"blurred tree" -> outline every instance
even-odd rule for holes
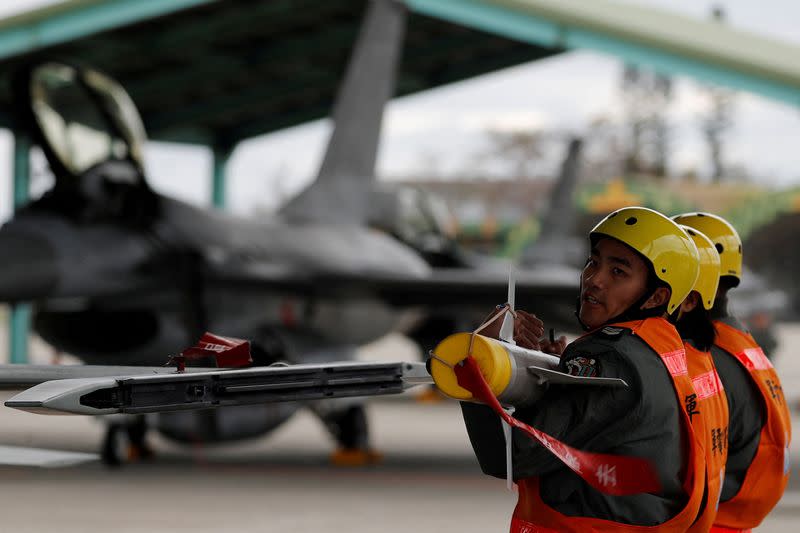
[[[623,174],[627,155],[627,144],[623,138],[623,128],[607,116],[597,116],[592,119],[583,137],[587,140],[583,160],[583,179],[588,182],[606,182]]]
[[[628,64],[623,69],[621,87],[629,138],[625,160],[625,173],[646,173],[665,177],[668,167],[670,131],[666,118],[666,112],[673,97],[672,82],[670,77]]]
[[[708,147],[711,166],[711,178],[714,183],[722,180],[726,171],[724,157],[724,136],[731,128],[733,124],[732,115],[733,115],[735,95],[733,91],[719,87],[707,86],[705,89],[710,101],[709,111],[701,117],[701,128]],[[725,16],[723,9],[717,6],[712,9],[712,18],[720,23],[724,22]]]
[[[484,154],[485,158],[497,160],[505,164],[511,165],[511,170],[516,178],[531,177],[533,176],[535,166],[540,163],[545,154],[546,135],[540,131],[516,130],[507,131],[503,130],[487,130],[487,137],[489,147]]]

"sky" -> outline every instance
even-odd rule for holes
[[[619,86],[621,63],[613,57],[583,51],[569,53],[392,101],[385,116],[377,171],[380,179],[392,179],[429,170],[440,176],[452,175],[471,166],[474,154],[482,149],[485,130],[555,129],[579,132],[600,115],[618,119],[622,114]],[[229,210],[246,214],[259,207],[274,207],[293,195],[315,176],[331,127],[329,120],[322,120],[242,142],[234,151],[229,164],[227,194]],[[734,121],[728,140],[728,165],[744,164],[764,183],[778,188],[800,183],[800,169],[797,164],[797,140],[800,135],[800,109],[741,92],[736,99]],[[628,2],[655,6],[702,18],[709,15],[712,5],[721,5],[731,26],[800,44],[800,2],[792,0],[627,0]],[[150,142],[146,152],[146,167],[149,181],[156,190],[198,204],[209,204],[210,193],[211,153],[202,147]],[[708,100],[699,84],[687,78],[677,78],[675,98],[668,111],[668,119],[675,136],[672,166],[677,173],[692,169],[707,175],[709,167],[697,119],[708,106]],[[10,217],[11,134],[0,129],[0,221]],[[20,0],[0,3],[0,17],[57,2],[50,0]],[[42,156],[34,157],[34,195],[49,185]]]

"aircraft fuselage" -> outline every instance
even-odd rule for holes
[[[0,274],[0,299],[7,301],[32,299],[36,302],[35,330],[55,348],[75,354],[88,363],[123,364],[158,364],[194,342],[196,335],[206,329],[263,342],[267,351],[280,344],[282,350],[312,352],[315,342],[321,347],[356,345],[380,338],[410,316],[409,311],[391,307],[372,294],[368,288],[339,290],[333,280],[369,274],[413,278],[427,276],[430,267],[412,250],[383,234],[357,225],[284,224],[279,220],[249,221],[216,211],[194,207],[172,199],[159,197],[160,215],[146,228],[101,221],[81,221],[55,215],[34,203],[0,229],[0,244],[7,250]]]

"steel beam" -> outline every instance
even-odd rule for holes
[[[29,196],[30,170],[30,154],[31,142],[30,137],[23,133],[17,133],[14,138],[13,177],[13,204],[15,209],[27,203]],[[28,363],[28,337],[31,309],[29,303],[17,303],[12,305],[9,320],[9,363]]]
[[[214,0],[85,0],[71,2],[38,10],[10,18],[0,25],[0,59],[16,56],[32,52],[51,46],[76,40],[91,35],[209,3]]]
[[[217,146],[212,147],[213,159],[212,194],[212,205],[217,208],[224,208],[226,201],[226,180],[227,166],[233,147]]]
[[[796,60],[800,47],[731,28],[712,21],[701,21],[669,12],[607,0],[584,1],[580,0],[407,0],[408,7],[416,12],[540,46],[595,50],[619,57],[626,62],[649,67],[664,73],[688,75],[701,80],[755,93],[794,105],[800,105],[800,72]]]

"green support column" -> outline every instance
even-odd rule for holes
[[[30,139],[27,135],[17,133],[14,138],[13,185],[13,204],[15,210],[26,203],[29,198],[30,166],[30,152],[31,144]],[[12,306],[9,324],[9,347],[10,351],[9,362],[14,363],[28,363],[28,337],[31,309],[30,304],[20,303]]]
[[[226,176],[227,164],[230,158],[232,152],[232,148],[222,147],[216,147],[212,148],[213,157],[212,206],[219,208],[225,207],[226,201]]]

